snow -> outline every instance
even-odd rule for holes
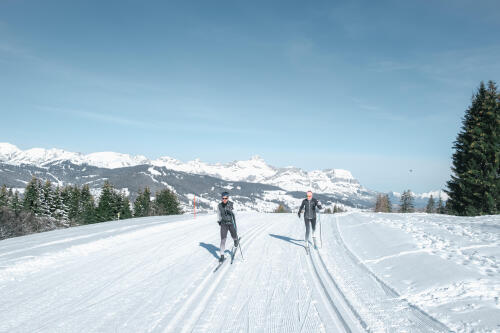
[[[56,331],[115,332],[353,332],[440,332],[453,330],[459,332],[494,332],[500,327],[500,274],[498,264],[500,257],[500,217],[463,218],[424,214],[347,213],[321,216],[323,247],[306,257],[303,242],[304,223],[293,214],[236,213],[244,258],[238,254],[233,265],[227,262],[214,274],[220,237],[214,215],[151,217],[101,223],[9,239],[0,242],[0,332],[52,332]],[[278,197],[283,193],[272,191],[266,195]]]
[[[240,181],[269,184],[277,186],[289,191],[303,191],[312,190],[318,193],[336,193],[355,194],[362,188],[349,171],[340,169],[315,170],[309,172],[295,167],[277,168],[269,165],[260,156],[254,156],[249,160],[210,164],[197,159],[185,163],[173,158],[166,156],[151,160],[141,155],[135,156],[113,152],[97,152],[86,155],[79,153],[74,153],[59,149],[51,149],[35,148],[24,151],[19,149],[15,146],[7,143],[0,143],[0,161],[15,165],[28,164],[43,167],[55,163],[60,163],[64,161],[69,161],[78,165],[86,164],[98,167],[110,169],[140,165],[151,165],[149,172],[153,175],[160,175],[159,171],[153,167],[165,167],[169,169],[195,174],[208,175],[230,181]]]

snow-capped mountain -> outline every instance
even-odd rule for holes
[[[250,210],[271,211],[280,203],[291,209],[297,209],[305,191],[312,190],[321,201],[330,205],[337,204],[349,207],[369,208],[373,206],[377,192],[363,188],[348,170],[335,169],[307,171],[296,167],[286,167],[280,168],[269,165],[262,158],[255,156],[248,160],[211,164],[196,160],[185,162],[166,156],[153,160],[141,155],[136,156],[112,152],[101,152],[86,154],[71,152],[60,149],[51,149],[35,148],[23,150],[9,143],[0,143],[0,184],[20,189],[34,176],[53,182],[61,186],[65,184],[88,184],[97,191],[105,180],[109,180],[119,188],[125,190],[133,199],[139,189],[148,186],[154,191],[166,186],[176,191],[187,208],[194,194],[202,195],[208,208],[218,201],[219,190],[225,189],[230,190],[232,195],[237,195],[241,203]],[[424,207],[431,193],[416,195],[415,207]],[[389,194],[393,204],[398,204],[400,195],[394,192]],[[439,195],[439,191],[431,192],[436,199]],[[442,196],[443,200],[447,199],[443,191]]]
[[[184,163],[176,159],[167,156],[151,160],[142,155],[134,156],[126,154],[111,152],[100,152],[88,154],[76,153],[54,148],[52,149],[34,148],[23,151],[14,145],[7,143],[0,143],[0,162],[13,165],[31,165],[43,168],[66,161],[76,165],[88,165],[103,168],[112,169],[142,165],[150,165],[193,174],[206,175],[229,181],[260,183],[276,186],[288,191],[305,191],[310,189],[316,193],[343,193],[350,196],[361,191],[365,191],[349,171],[339,169],[317,170],[308,172],[299,168],[292,167],[278,168],[268,165],[261,157],[255,156],[248,160],[231,162],[223,164],[219,163],[211,164],[203,162],[198,159]]]

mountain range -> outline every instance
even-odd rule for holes
[[[134,199],[140,189],[149,186],[153,193],[161,188],[168,187],[179,195],[180,200],[186,211],[192,210],[192,199],[196,194],[199,209],[213,209],[220,198],[220,192],[228,190],[236,204],[243,210],[273,211],[280,203],[291,210],[296,210],[306,190],[311,190],[327,206],[339,205],[347,208],[351,207],[366,208],[372,207],[377,193],[362,187],[349,171],[340,169],[332,169],[308,171],[294,167],[279,168],[268,165],[262,158],[255,156],[248,160],[210,164],[197,159],[185,163],[167,156],[153,160],[141,155],[134,156],[115,152],[101,152],[85,154],[56,149],[35,148],[23,150],[9,143],[0,143],[0,183],[21,190],[33,176],[50,181],[61,186],[69,184],[89,184],[97,196],[99,189],[106,180],[110,181],[114,186]],[[398,193],[392,193],[392,197],[396,198]]]

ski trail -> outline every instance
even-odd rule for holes
[[[377,276],[352,253],[343,240],[339,228],[339,217],[335,216],[324,220],[326,242],[325,251],[321,250],[318,258],[319,262],[323,265],[337,286],[342,296],[347,302],[347,306],[351,308],[351,312],[357,317],[365,330],[374,331],[392,331],[397,327],[401,330],[408,330],[414,332],[446,332],[451,331],[445,325],[407,301],[401,298],[397,292]],[[330,254],[334,252],[338,255],[325,257],[321,253],[325,252]],[[353,218],[354,214],[344,214],[340,218]],[[392,315],[391,310],[398,313],[397,317]]]
[[[153,328],[155,330],[159,330],[169,332],[189,332],[203,310],[210,297],[216,289],[219,284],[225,277],[224,273],[229,269],[228,263],[225,263],[216,273],[213,273],[213,266],[209,266],[204,272],[205,278],[199,283],[197,288],[191,294],[187,300],[185,300],[183,304],[173,317],[163,321]],[[260,230],[266,227],[265,224],[254,228],[245,235],[245,242],[242,246],[246,249],[251,243]],[[194,307],[191,305],[195,303]]]

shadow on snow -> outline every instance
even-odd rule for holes
[[[269,236],[291,243],[298,246],[306,248],[305,247],[303,243],[305,241],[301,239],[296,239],[285,236],[273,234],[269,234]],[[299,243],[296,242],[301,242]]]

